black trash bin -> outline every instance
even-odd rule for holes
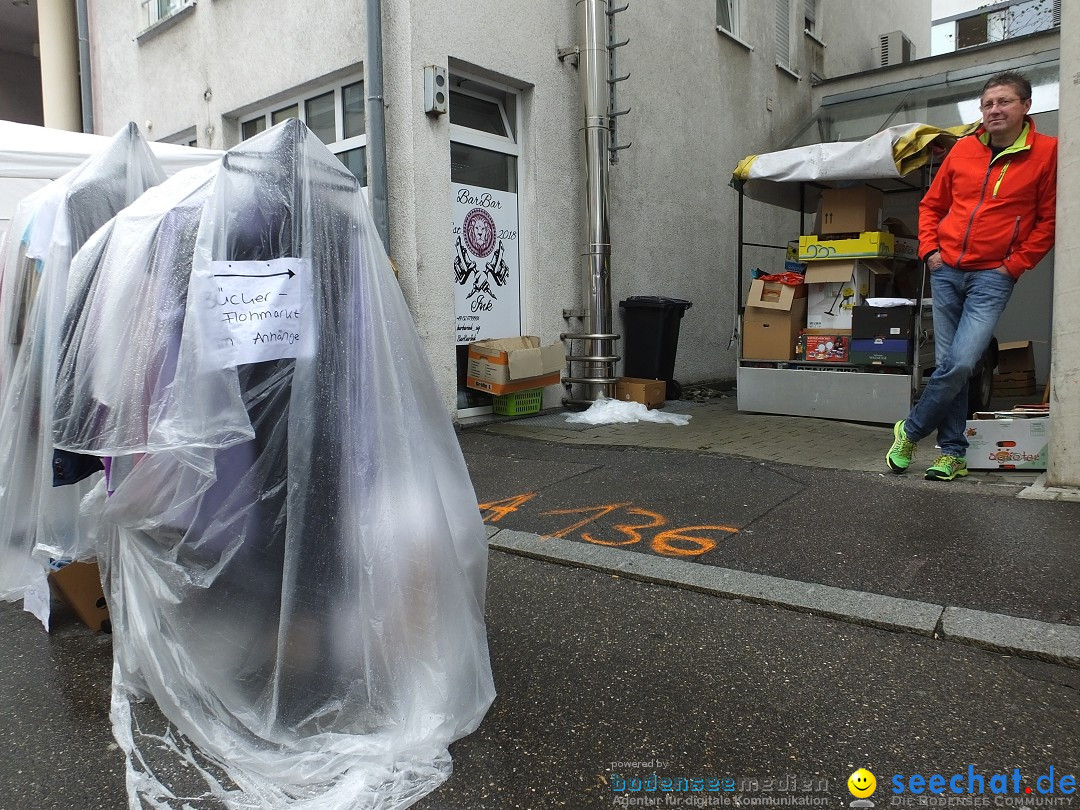
[[[681,318],[692,305],[691,301],[655,296],[632,296],[620,302],[623,313],[624,334],[623,339],[624,363],[624,376],[665,380],[667,385],[667,399],[677,399],[681,396],[682,388],[673,378]]]

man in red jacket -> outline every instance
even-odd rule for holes
[[[987,80],[981,95],[982,127],[958,141],[945,159],[920,205],[919,250],[930,271],[935,336],[936,368],[908,417],[894,425],[894,441],[886,456],[890,470],[903,474],[915,455],[916,443],[936,431],[940,454],[925,472],[926,479],[948,481],[966,474],[968,380],[992,337],[997,322],[1020,276],[1039,262],[1053,246],[1055,229],[1057,139],[1036,132],[1033,119],[1027,114],[1031,106],[1031,84],[1017,72],[1003,72]]]

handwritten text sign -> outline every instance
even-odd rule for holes
[[[231,345],[235,363],[239,365],[301,356],[311,338],[311,313],[304,311],[305,286],[310,282],[310,262],[294,258],[282,258],[268,261],[216,261],[212,263],[212,270],[217,287],[216,308],[225,334]]]

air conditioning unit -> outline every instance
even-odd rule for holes
[[[911,40],[902,31],[899,30],[880,35],[878,44],[874,46],[874,60],[876,65],[881,67],[911,62],[915,57],[915,47]]]

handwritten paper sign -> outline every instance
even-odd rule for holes
[[[304,304],[306,287],[310,282],[310,261],[294,258],[281,258],[268,261],[214,261],[211,266],[217,289],[215,308],[236,365],[288,358],[295,358],[308,353],[307,347],[311,339],[311,316]]]

